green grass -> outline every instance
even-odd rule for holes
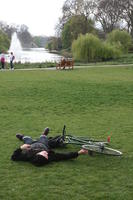
[[[40,68],[38,69],[43,68],[47,68],[56,67],[56,62],[46,62],[42,63],[44,62],[40,63],[23,63],[17,62],[19,63],[14,63],[15,70],[16,69],[23,69],[28,68],[26,69],[33,68]],[[8,63],[6,63],[6,69],[9,69],[10,68],[10,64]]]
[[[6,71],[0,72],[0,164],[0,200],[69,200],[123,200],[132,200],[133,196],[133,103],[133,67],[100,68],[79,69],[62,71],[51,70],[39,71]],[[77,135],[89,136],[100,139],[106,139],[111,133],[111,146],[123,152],[123,157],[112,157],[100,155],[96,155],[91,157],[87,155],[78,158],[74,160],[57,163],[52,163],[46,166],[38,168],[28,163],[11,161],[10,157],[15,148],[22,143],[16,139],[15,134],[18,132],[32,136],[36,139],[47,125],[51,128],[51,136],[61,133],[64,123],[67,127],[67,132]],[[60,151],[74,151],[80,149],[77,147],[70,146]]]

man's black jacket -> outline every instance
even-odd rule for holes
[[[11,157],[12,160],[15,161],[28,161],[36,165],[38,164],[33,162],[36,158],[38,151],[34,150],[23,151],[21,148],[19,148],[15,150]],[[48,161],[47,163],[54,161],[58,161],[67,160],[71,159],[79,157],[78,156],[78,152],[74,152],[62,153],[57,153],[51,150],[49,150],[48,153]]]

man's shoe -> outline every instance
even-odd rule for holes
[[[24,136],[24,135],[19,133],[15,135],[17,136],[16,137],[20,140],[22,141]]]
[[[43,135],[46,135],[47,136],[50,130],[49,127],[46,127],[44,130]]]

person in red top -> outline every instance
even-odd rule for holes
[[[1,67],[2,71],[5,67],[5,56],[3,52],[0,57],[1,65],[2,69]]]

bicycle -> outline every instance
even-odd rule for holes
[[[94,153],[92,152],[103,154],[117,156],[121,156],[123,153],[115,149],[114,149],[106,146],[110,143],[107,141],[101,141],[90,138],[88,138],[81,136],[75,136],[68,134],[66,134],[66,127],[64,124],[62,136],[63,142],[66,145],[70,144],[75,145],[79,145],[84,149],[88,150],[89,154],[91,155]]]

